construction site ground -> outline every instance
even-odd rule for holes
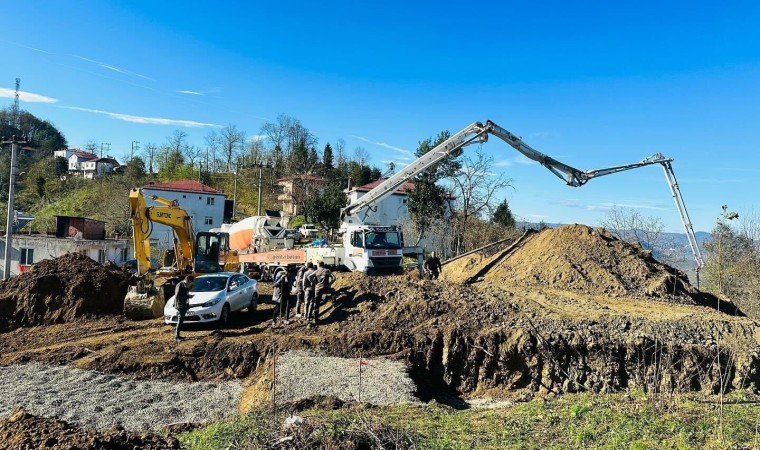
[[[269,284],[259,283],[262,303],[256,312],[233,314],[227,327],[188,326],[183,341],[174,342],[173,329],[160,320],[132,321],[110,312],[83,310],[82,314],[18,313],[28,301],[19,297],[12,308],[7,305],[8,290],[0,292],[0,312],[15,311],[0,338],[0,366],[13,367],[33,363],[95,371],[129,379],[182,382],[241,382],[243,389],[230,400],[230,407],[244,412],[270,406],[274,402],[291,402],[319,395],[320,384],[296,394],[292,380],[321,374],[280,369],[292,356],[344,358],[348,363],[324,361],[324,369],[344,378],[344,392],[330,392],[341,401],[368,401],[373,388],[372,404],[408,389],[412,397],[397,397],[384,403],[437,401],[460,407],[486,402],[511,402],[577,392],[596,393],[631,392],[714,395],[722,391],[757,393],[760,388],[760,323],[744,317],[729,302],[696,292],[683,275],[659,263],[639,247],[617,241],[603,231],[578,225],[536,233],[484,255],[476,254],[445,265],[441,280],[421,280],[415,271],[402,276],[368,277],[360,274],[338,273],[335,300],[322,306],[318,328],[298,320],[272,327]],[[40,304],[58,306],[48,292]],[[369,375],[372,370],[389,371],[394,377]],[[387,389],[375,389],[392,378]],[[3,415],[15,405],[2,405]],[[16,292],[26,288],[14,285]]]

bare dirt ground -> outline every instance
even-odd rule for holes
[[[138,378],[188,381],[246,379],[252,386],[273,354],[297,349],[335,357],[383,357],[405,363],[416,385],[418,396],[424,400],[444,396],[510,398],[581,391],[606,392],[635,388],[656,392],[697,392],[712,394],[723,388],[760,391],[760,324],[739,314],[733,306],[696,291],[681,273],[654,260],[645,250],[611,238],[606,232],[578,225],[539,232],[502,259],[498,253],[446,265],[442,281],[419,280],[416,276],[368,277],[358,274],[338,274],[336,302],[322,306],[320,327],[311,327],[297,320],[278,328],[271,328],[271,307],[263,304],[255,314],[236,313],[226,328],[192,327],[185,334],[189,339],[175,344],[172,329],[158,320],[135,322],[112,315],[73,317],[62,323],[20,328],[0,334],[0,366],[34,361],[127,375]],[[496,263],[472,285],[460,283],[488,263]],[[266,284],[261,284],[262,300],[267,301]],[[0,297],[10,295],[7,287]]]

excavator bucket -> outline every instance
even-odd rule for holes
[[[165,279],[158,279],[155,284],[143,285],[141,282],[134,286],[130,286],[124,302],[124,314],[128,319],[139,320],[158,318],[163,316],[164,307],[167,299],[166,290],[172,291],[171,282]]]

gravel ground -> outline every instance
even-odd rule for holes
[[[189,383],[154,381],[141,381],[64,366],[50,366],[37,363],[0,367],[0,379],[3,385],[0,401],[0,416],[7,416],[14,406],[22,406],[28,413],[49,418],[59,418],[76,425],[103,430],[119,425],[130,431],[143,431],[178,422],[195,422],[225,418],[237,413],[239,400],[243,390],[241,382],[203,382]]]
[[[361,385],[359,374],[359,358],[352,359],[322,356],[302,351],[290,351],[277,358],[277,403],[294,401],[319,395],[333,396],[345,401],[358,401],[381,405],[419,401],[414,397],[415,386],[403,364],[385,359],[363,359],[361,366]]]

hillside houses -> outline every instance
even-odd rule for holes
[[[121,166],[113,157],[109,156],[103,157],[99,157],[95,154],[78,149],[65,149],[52,152],[55,157],[62,157],[68,161],[68,172],[74,175],[90,179],[98,178],[108,174],[112,173]]]

